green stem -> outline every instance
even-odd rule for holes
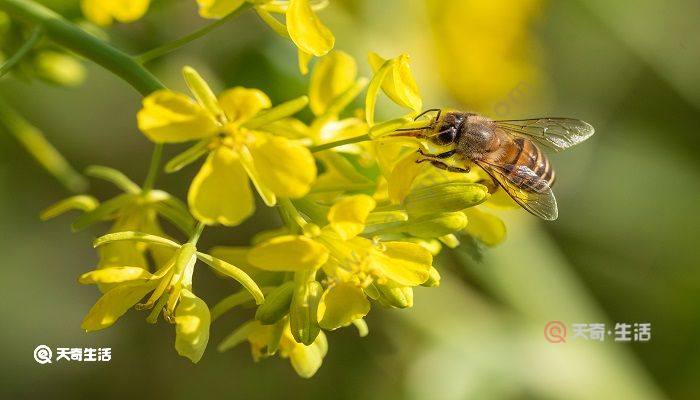
[[[336,141],[320,145],[310,147],[309,150],[314,153],[341,146],[365,141],[371,140],[370,135],[368,134],[355,137]]]
[[[7,132],[14,136],[41,165],[69,190],[73,192],[83,192],[87,187],[87,180],[71,167],[71,166],[55,147],[48,141],[39,129],[32,125],[0,97],[0,126],[3,126]]]
[[[162,157],[163,147],[163,143],[157,143],[154,148],[152,155],[148,173],[143,185],[142,191],[145,195],[152,190],[154,186],[157,177],[160,170],[160,165]]]
[[[179,48],[205,35],[234,18],[235,18],[253,6],[249,3],[245,3],[237,9],[224,17],[197,30],[185,36],[172,41],[148,51],[141,54],[136,57],[136,60],[141,63],[146,63],[154,59],[158,58]]]
[[[196,245],[205,227],[205,224],[199,221],[192,236],[189,240],[189,243],[191,243],[194,245]]]
[[[8,72],[20,61],[24,58],[29,51],[36,45],[41,38],[43,34],[43,28],[40,26],[36,26],[33,30],[28,40],[19,48],[17,52],[0,67],[0,77],[4,76]]]
[[[29,0],[0,0],[0,9],[13,16],[32,24],[40,25],[45,33],[49,37],[56,43],[100,65],[126,81],[144,96],[163,88],[163,84],[132,57],[84,31],[58,14],[42,5]]]

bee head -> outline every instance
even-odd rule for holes
[[[449,112],[444,115],[444,118],[437,122],[435,133],[428,138],[429,141],[439,146],[445,146],[458,143],[460,137],[467,118],[467,116],[463,113]]]

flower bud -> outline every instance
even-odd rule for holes
[[[318,306],[323,290],[322,285],[314,280],[309,282],[295,282],[295,286],[290,308],[290,328],[293,336],[297,342],[307,345],[311,345],[319,334],[320,330],[317,319],[317,312]]]
[[[195,97],[198,103],[200,104],[212,113],[218,117],[222,117],[224,114],[220,106],[216,96],[208,85],[195,69],[189,66],[185,66],[182,71],[183,76],[186,82],[188,87]]]
[[[34,66],[37,76],[44,80],[61,86],[72,87],[82,84],[85,78],[85,70],[83,65],[74,57],[68,54],[55,51],[42,51],[34,58]]]
[[[431,238],[438,237],[462,230],[467,226],[468,220],[465,214],[461,212],[446,212],[446,213],[427,215],[405,225],[402,230],[414,236],[424,238]]]
[[[448,182],[419,188],[412,190],[404,200],[404,205],[409,214],[414,217],[439,212],[453,212],[460,211],[478,204],[484,201],[489,197],[488,188],[481,184],[462,182]]]
[[[410,308],[413,304],[413,291],[411,287],[391,287],[384,285],[376,285],[379,292],[380,301],[392,307],[401,308]]]
[[[421,286],[428,287],[435,287],[439,286],[441,277],[438,271],[432,265],[429,271],[429,277],[425,282],[421,284]]]
[[[294,292],[294,282],[290,281],[279,286],[273,290],[266,296],[263,304],[259,306],[255,315],[255,318],[265,325],[274,324],[288,313]]]

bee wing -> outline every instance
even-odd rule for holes
[[[560,151],[566,149],[584,141],[593,135],[595,131],[591,125],[581,120],[566,118],[538,118],[536,119],[514,120],[508,120],[494,121],[497,127],[512,135],[529,139],[545,146],[555,151]]]
[[[526,166],[516,165],[498,165],[481,161],[474,162],[487,172],[495,182],[505,190],[511,198],[526,210],[535,215],[545,220],[556,220],[558,217],[558,210],[556,200],[552,191],[548,183],[534,172]]]

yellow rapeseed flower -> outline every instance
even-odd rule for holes
[[[524,0],[515,2],[508,0],[426,0],[429,19],[433,28],[435,59],[445,88],[467,109],[500,118],[511,118],[509,110],[522,105],[506,103],[512,95],[525,95],[517,92],[526,87],[533,88],[542,83],[543,75],[540,70],[540,52],[535,33],[535,24],[542,13],[545,2],[541,0]]]
[[[329,347],[325,335],[322,331],[309,346],[297,342],[292,335],[288,318],[286,317],[274,324],[266,325],[254,320],[243,325],[222,341],[218,347],[218,351],[225,351],[246,340],[249,342],[254,361],[259,361],[277,353],[283,358],[289,358],[291,364],[298,375],[304,378],[311,378],[320,367]]]
[[[410,242],[371,240],[358,235],[364,230],[366,220],[375,206],[375,201],[367,195],[355,195],[340,200],[331,207],[327,215],[328,225],[320,229],[305,229],[306,235],[282,235],[266,241],[252,248],[247,257],[251,264],[263,270],[286,271],[314,271],[321,266],[326,276],[326,287],[319,299],[316,318],[320,327],[324,329],[337,329],[364,317],[369,310],[370,306],[367,296],[377,300],[386,305],[404,308],[412,305],[412,287],[422,284],[428,280],[432,264],[432,256],[429,251],[418,244]]]
[[[158,143],[172,143],[199,140],[198,144],[173,160],[167,167],[171,171],[178,170],[203,155],[208,154],[207,159],[190,186],[188,200],[193,215],[205,224],[237,225],[252,214],[254,207],[253,196],[248,184],[249,179],[268,206],[276,205],[277,197],[294,198],[305,196],[316,177],[316,165],[313,157],[307,148],[292,140],[264,131],[265,126],[295,113],[307,105],[308,100],[305,96],[271,109],[270,99],[261,90],[238,87],[224,91],[217,97],[193,68],[185,67],[183,73],[196,101],[184,94],[166,90],[157,91],[145,98],[137,117],[140,130],[151,140]]]
[[[159,218],[165,218],[188,236],[194,228],[194,221],[184,205],[176,198],[161,190],[144,190],[119,171],[104,166],[91,166],[84,172],[89,176],[109,181],[124,192],[100,204],[96,199],[91,200],[85,196],[77,196],[64,200],[42,212],[42,219],[52,218],[72,208],[82,209],[85,213],[76,219],[72,226],[73,230],[78,231],[105,220],[113,221],[108,233],[127,231],[136,231],[163,237],[166,237],[160,224]],[[142,242],[115,242],[98,247],[99,259],[98,268],[124,266],[137,267],[149,270],[149,255],[159,266],[172,256],[172,250]],[[100,285],[100,289],[105,291],[114,285],[105,283]]]
[[[149,6],[150,0],[81,0],[81,8],[84,15],[87,19],[96,24],[102,26],[106,26],[111,24],[115,20],[122,23],[128,23],[140,19],[147,11]]]
[[[81,327],[88,332],[104,329],[112,325],[134,305],[139,309],[153,309],[147,320],[154,323],[162,310],[166,320],[176,325],[176,336],[175,347],[178,353],[190,359],[195,363],[199,361],[206,347],[209,335],[210,313],[206,303],[193,294],[192,281],[195,264],[198,259],[204,262],[217,272],[236,280],[244,286],[258,303],[263,302],[263,294],[253,280],[241,270],[221,260],[197,251],[195,244],[190,242],[181,245],[163,237],[135,232],[120,232],[103,236],[95,241],[95,247],[116,243],[134,241],[143,242],[172,249],[173,255],[152,274],[143,268],[124,265],[93,270],[80,276],[79,282],[83,284],[113,284],[114,286],[105,293],[90,310],[83,321]],[[145,303],[138,303],[149,293],[151,293]]]
[[[273,1],[269,0],[247,0],[249,3],[253,3],[257,12],[263,21],[269,25],[276,33],[291,40],[298,47],[300,69],[305,75],[308,71],[308,63],[313,56],[320,57],[328,53],[334,46],[335,38],[332,32],[323,24],[314,11],[324,7],[328,4],[327,0],[318,1],[304,0]],[[200,15],[205,18],[219,19],[224,17],[242,6],[246,0],[197,0]],[[281,22],[271,14],[281,14],[285,15],[285,23]]]

